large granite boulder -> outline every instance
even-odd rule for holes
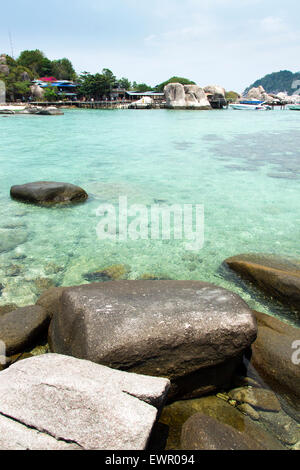
[[[228,267],[240,274],[244,278],[251,281],[257,287],[273,297],[277,298],[286,304],[300,311],[300,261],[292,260],[274,255],[254,254],[242,254],[224,260]]]
[[[9,75],[10,71],[8,64],[7,66],[7,61],[6,56],[7,55],[4,54],[0,55],[0,73],[4,74],[5,75]]]
[[[260,86],[256,88],[254,87],[250,89],[247,95],[247,99],[251,100],[255,100],[264,101],[268,103],[271,103],[275,101],[273,97],[267,93],[263,87],[261,86]]]
[[[200,87],[196,85],[186,85],[184,86],[185,96],[186,106],[189,110],[189,108],[200,109],[204,110],[207,109],[211,109],[210,103],[209,102],[203,89]]]
[[[164,89],[166,100],[166,104],[168,108],[173,109],[201,109],[199,110],[211,109],[210,104],[202,88],[196,85],[183,85],[179,83],[169,83]]]
[[[30,346],[44,334],[46,335],[50,320],[48,313],[41,306],[29,306],[27,307],[22,307],[12,311],[0,315],[0,341],[4,342],[6,349],[6,355],[9,356],[24,351],[24,349]]]
[[[43,181],[39,182],[35,182],[21,185],[13,186],[10,191],[10,194],[12,198],[21,202],[45,205],[67,203],[76,203],[85,201],[88,197],[87,193],[81,188],[72,184],[59,182],[48,182]]]
[[[185,99],[185,92],[184,87],[182,84],[178,83],[171,83],[165,86],[164,91],[165,97],[166,99],[167,107],[175,109],[178,108],[185,108],[186,104]]]
[[[287,401],[291,407],[300,412],[300,374],[298,360],[293,360],[293,354],[296,358],[297,352],[292,346],[297,343],[298,351],[300,350],[300,329],[284,323],[278,319],[259,312],[255,312],[258,323],[258,338],[252,346],[252,352],[251,363],[266,383],[273,389],[278,391]],[[300,353],[298,353],[298,359],[300,359]]]
[[[229,382],[242,354],[256,338],[256,322],[252,312],[241,298],[235,294],[213,285],[197,281],[116,281],[69,288],[63,291],[60,299],[59,308],[54,314],[49,331],[49,341],[53,352],[64,354],[86,359],[115,368],[150,375],[168,377],[173,382],[172,396],[188,396],[206,393]]]
[[[44,96],[44,89],[38,85],[36,84],[35,84],[30,87],[31,93],[34,97],[40,100],[42,100]]]
[[[207,94],[213,95],[219,98],[225,98],[226,91],[225,90],[223,87],[216,85],[209,85],[205,87],[204,88],[204,92]]]
[[[66,449],[89,450],[145,450],[159,411],[163,406],[170,383],[165,379],[142,376],[113,370],[93,363],[59,355],[46,354],[19,362],[0,373],[0,449],[23,450],[62,450]]]

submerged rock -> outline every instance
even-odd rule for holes
[[[239,255],[226,259],[225,262],[230,268],[238,273],[244,278],[253,282],[255,286],[264,291],[271,296],[277,298],[284,303],[293,307],[300,311],[300,262],[274,255],[254,254]]]
[[[198,413],[188,419],[184,425],[182,430],[181,441],[181,446],[182,450],[264,450],[257,442],[226,424],[224,424],[209,416]]]
[[[126,278],[129,272],[130,272],[130,268],[124,265],[114,265],[99,271],[97,271],[89,273],[84,274],[83,278],[90,282],[105,281],[118,280]]]
[[[173,381],[172,396],[191,396],[206,393],[229,382],[244,350],[248,348],[256,337],[256,322],[252,312],[239,296],[216,286],[198,281],[116,281],[69,288],[64,290],[56,307],[49,331],[49,340],[52,352],[71,355],[115,368],[151,375],[168,377]]]
[[[246,403],[254,407],[254,408],[269,411],[274,411],[278,412],[282,409],[279,401],[275,394],[270,390],[261,389],[245,387],[240,388],[229,391],[229,397],[234,400],[240,403]]]
[[[0,449],[55,450],[67,449],[90,450],[145,450],[158,413],[165,401],[170,383],[166,379],[147,377],[113,370],[93,363],[59,355],[46,354],[19,362],[0,374]]]
[[[0,340],[4,342],[6,347],[6,355],[9,356],[24,351],[25,348],[29,346],[47,332],[47,328],[50,320],[46,311],[41,306],[30,306],[28,307],[23,307],[7,313],[0,316]]]
[[[10,251],[14,249],[20,245],[25,243],[28,239],[28,234],[25,230],[21,229],[15,229],[17,230],[9,229],[4,229],[0,228],[0,253]]]
[[[39,278],[34,281],[34,283],[35,287],[39,294],[43,293],[43,292],[48,290],[53,287],[55,287],[55,283],[52,279],[48,278]]]
[[[12,198],[22,202],[45,205],[67,203],[84,202],[88,197],[87,193],[81,188],[72,184],[56,182],[47,182],[43,181],[41,182],[37,182],[14,186],[10,189],[10,194]]]
[[[284,449],[281,443],[273,436],[266,431],[266,429],[243,414],[236,408],[232,406],[225,401],[214,396],[202,397],[204,398],[176,402],[164,408],[160,420],[160,424],[169,427],[169,434],[167,444],[167,450],[176,450],[180,449],[180,439],[183,425],[190,417],[198,413],[209,416],[223,424],[228,426],[243,434],[246,438],[251,439],[257,443],[257,445],[267,450],[280,450]]]

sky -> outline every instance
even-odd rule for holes
[[[153,86],[162,82],[173,76],[181,76],[194,80],[198,85],[218,84],[229,90],[242,91],[257,79],[269,73],[282,70],[300,71],[300,0],[153,0],[149,2],[141,0],[50,0],[43,2],[32,0],[1,0],[0,9],[1,28],[0,33],[0,53],[11,53],[10,34],[15,58],[24,49],[41,49],[50,60],[66,57],[72,61],[77,73],[87,71],[91,73],[101,72],[103,68],[110,68],[118,78],[126,77],[139,83],[145,82]]]

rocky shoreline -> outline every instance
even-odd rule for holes
[[[1,338],[7,345],[8,358],[0,375],[0,448],[14,448],[21,444],[30,448],[65,448],[67,442],[85,449],[135,449],[158,448],[191,450],[198,449],[297,449],[299,445],[299,367],[291,362],[291,345],[299,336],[298,329],[289,326],[274,318],[250,310],[238,296],[218,287],[198,281],[142,281],[111,281],[66,288],[52,288],[42,295],[36,305],[9,311],[9,306],[0,313],[0,326]],[[140,389],[138,380],[150,380],[145,389],[147,407],[152,406],[151,387],[160,387],[150,421],[144,422],[146,410],[141,405],[141,416],[136,416],[136,400],[131,417],[130,440],[122,441],[114,426],[129,426],[123,411],[129,406],[123,395],[118,395],[116,384],[104,387],[95,403],[92,393],[92,383],[89,375],[103,383],[102,374],[114,375],[113,370],[118,370],[123,384],[126,376]],[[110,416],[111,423],[100,436],[94,436],[95,427],[102,428],[103,416]],[[75,397],[81,404],[74,416],[70,417],[68,410]],[[85,407],[93,409],[97,417],[90,422]],[[39,442],[32,437],[42,429],[48,429]],[[116,395],[116,409],[106,397]],[[11,419],[19,421],[18,430],[13,429]],[[53,416],[50,420],[47,410],[50,400]],[[63,429],[57,416],[65,415]],[[26,410],[18,404],[23,401],[27,403]],[[77,430],[87,428],[84,436]],[[59,376],[59,367],[63,368],[63,376]],[[19,380],[25,375],[27,383]],[[10,387],[9,400],[6,387]]]
[[[89,284],[67,287],[45,287],[35,305],[19,308],[14,303],[0,307],[0,345],[5,345],[5,357],[0,353],[0,449],[197,450],[300,450],[300,417],[299,328],[293,327],[276,318],[252,310],[237,294],[207,282],[166,280],[147,273],[139,280],[126,280],[128,269],[121,264],[82,274]],[[300,266],[297,261],[276,256],[249,253],[226,259],[225,265],[270,297],[276,297],[295,312],[300,312]],[[88,194],[81,188],[66,183],[37,182],[11,188],[11,196],[22,202],[46,206],[69,204],[86,201]]]

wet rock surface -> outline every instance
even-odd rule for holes
[[[41,450],[47,449],[52,450],[74,449],[81,450],[142,450],[146,448],[158,411],[163,406],[170,384],[166,379],[148,377],[112,370],[93,363],[59,355],[46,354],[46,355],[21,361],[0,373],[0,449]]]
[[[263,450],[263,448],[254,440],[231,427],[218,421],[212,417],[199,413],[197,413],[190,417],[183,426],[181,437],[181,446],[182,450]]]
[[[281,406],[279,401],[275,394],[272,391],[255,388],[245,387],[236,389],[229,391],[229,397],[234,400],[240,403],[244,403],[248,404],[257,409],[260,409],[268,411],[275,411],[277,412],[281,410]]]
[[[41,205],[45,205],[82,202],[85,201],[88,197],[87,193],[81,188],[72,184],[57,182],[47,182],[43,181],[41,182],[37,182],[14,186],[11,188],[10,193],[12,198],[22,202],[31,203]]]
[[[19,308],[13,311],[0,315],[0,340],[4,342],[6,349],[6,355],[9,356],[21,352],[44,334],[46,334],[50,319],[46,311],[40,306],[33,305],[28,307]]]
[[[278,299],[286,304],[295,308],[300,312],[300,262],[273,255],[253,254],[245,254],[232,257],[225,260],[225,264],[244,278],[249,280],[257,287],[265,292],[269,295]]]
[[[151,375],[168,377],[179,387],[180,393],[184,395],[184,385],[191,394],[191,383],[201,395],[200,379],[208,373],[209,383],[204,383],[202,393],[214,389],[218,373],[223,367],[223,375],[229,360],[235,362],[256,338],[256,322],[251,311],[239,296],[210,284],[194,281],[115,281],[69,288],[63,291],[59,304],[59,310],[54,313],[49,332],[49,340],[52,351],[86,359],[115,368]],[[222,379],[227,382],[231,380],[234,369],[230,368]]]
[[[225,401],[215,396],[210,396],[192,400],[179,401],[165,407],[160,418],[160,424],[167,428],[167,432],[168,436],[166,446],[166,450],[177,450],[181,448],[181,434],[184,423],[192,416],[199,413],[210,417],[225,425],[229,426],[233,429],[241,433],[247,438],[253,440],[257,446],[266,450],[283,450],[284,447],[280,441],[266,430],[262,425],[244,415],[236,408]]]
[[[293,357],[297,352],[293,349],[293,345],[300,340],[300,329],[287,324],[278,319],[259,312],[254,312],[258,322],[258,334],[257,339],[252,346],[252,354],[250,362],[251,364],[261,377],[270,387],[278,392],[289,404],[293,408],[299,413],[300,411],[300,379],[299,364],[293,361]]]

